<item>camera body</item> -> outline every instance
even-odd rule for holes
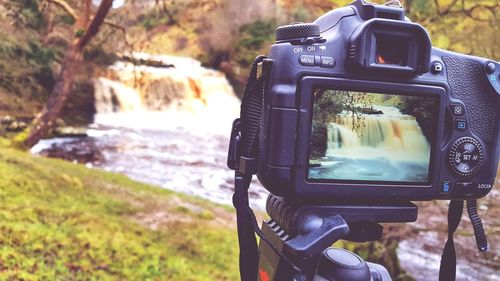
[[[264,93],[263,112],[259,134],[258,179],[274,195],[310,202],[332,203],[339,202],[385,202],[442,199],[473,199],[482,197],[489,193],[494,183],[499,159],[500,89],[500,63],[491,60],[454,53],[432,47],[429,36],[423,27],[410,21],[405,17],[403,8],[378,5],[358,0],[349,6],[331,11],[310,24],[295,24],[278,28],[276,32],[277,40],[263,64]]]

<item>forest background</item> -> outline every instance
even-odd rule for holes
[[[94,111],[91,78],[128,52],[146,52],[152,54],[171,54],[193,57],[199,60],[206,66],[224,72],[236,90],[240,94],[251,62],[258,54],[265,54],[274,39],[274,29],[279,25],[297,21],[310,22],[329,10],[346,5],[352,1],[340,0],[263,0],[259,1],[243,0],[130,0],[123,3],[115,2],[116,9],[111,9],[100,31],[84,50],[84,63],[79,65],[71,96],[60,121],[73,125],[91,122]],[[81,30],[75,29],[75,18],[73,14],[84,9],[82,1],[43,0],[0,0],[0,88],[0,114],[19,118],[24,123],[28,122],[41,110],[55,84],[55,76],[59,72],[66,48]],[[500,60],[500,28],[500,5],[498,0],[407,0],[402,2],[406,8],[408,17],[424,26],[429,32],[435,46],[449,50]]]

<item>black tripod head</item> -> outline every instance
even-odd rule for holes
[[[261,242],[259,269],[261,275],[266,275],[269,280],[298,280],[305,278],[304,280],[339,280],[361,281],[378,280],[373,277],[379,276],[381,280],[391,280],[386,270],[382,266],[365,262],[355,254],[341,249],[329,248],[333,243],[341,239],[357,242],[375,241],[381,239],[383,227],[379,223],[416,222],[418,210],[416,206],[409,202],[373,205],[350,205],[346,204],[330,205],[301,205],[290,200],[270,195],[267,202],[267,211],[271,219],[263,223],[262,230],[280,252],[276,253],[265,243]],[[260,276],[260,280],[264,281],[267,279]],[[297,274],[297,267],[301,273]]]

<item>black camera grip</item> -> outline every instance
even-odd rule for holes
[[[447,69],[448,80],[451,90],[452,97],[462,100],[465,104],[470,120],[470,127],[473,133],[485,141],[490,142],[495,138],[495,123],[497,119],[497,111],[495,101],[494,103],[496,92],[491,88],[484,72],[483,65],[473,60],[461,57],[451,55],[442,57]]]

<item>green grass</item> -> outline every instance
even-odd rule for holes
[[[225,206],[218,206],[203,200],[137,183],[123,176],[108,173],[61,161],[32,156],[26,153],[3,147],[0,142],[0,280],[238,280],[236,233],[232,221],[233,214]]]

